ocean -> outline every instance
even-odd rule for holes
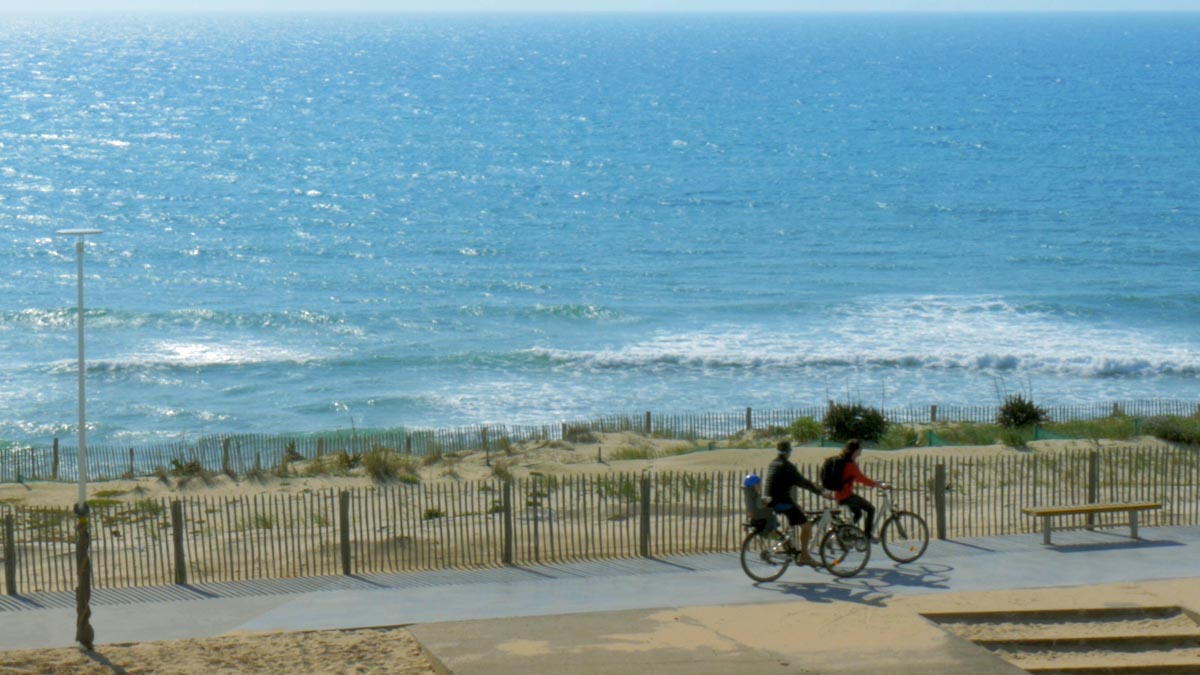
[[[831,399],[887,407],[997,403],[1003,393],[1025,393],[1048,405],[1151,399],[1200,401],[1200,201],[1200,14],[898,15],[310,15],[3,16],[0,35],[0,440],[41,444],[73,434],[76,411],[75,252],[63,228],[102,228],[86,241],[85,272],[89,440],[104,443],[148,443],[214,434],[542,423],[620,413],[702,413],[819,405]]]

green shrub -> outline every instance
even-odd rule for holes
[[[795,420],[788,426],[787,431],[791,438],[798,443],[805,443],[819,438],[822,434],[822,425],[810,416],[804,416]]]
[[[436,507],[429,507],[423,513],[423,520],[432,520],[444,517],[446,512]]]
[[[906,448],[916,446],[919,441],[919,435],[917,431],[911,427],[900,425],[891,425],[879,440],[879,444],[880,448],[889,450]]]
[[[1200,419],[1193,417],[1185,417],[1176,415],[1155,416],[1146,420],[1143,427],[1145,433],[1166,441],[1192,445],[1200,445]]]
[[[1009,428],[1020,428],[1048,421],[1049,417],[1045,409],[1036,405],[1032,400],[1019,393],[1006,396],[997,414],[996,423],[1002,427]]]
[[[837,441],[847,441],[855,438],[867,441],[878,441],[888,429],[888,423],[882,412],[875,408],[856,403],[846,404],[831,401],[823,419],[823,426],[828,436]]]

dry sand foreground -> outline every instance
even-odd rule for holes
[[[339,630],[248,635],[232,635],[209,638],[115,645],[98,645],[95,652],[88,653],[78,648],[0,651],[0,672],[9,675],[211,675],[252,673],[258,675],[433,675],[435,671],[412,636],[403,628],[385,629]]]

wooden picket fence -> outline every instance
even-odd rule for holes
[[[740,472],[541,476],[509,481],[470,481],[234,497],[208,497],[161,501],[146,499],[92,509],[93,584],[102,588],[532,564],[611,558],[736,551],[744,532]],[[897,506],[921,513],[935,536],[955,538],[1037,532],[1038,522],[1019,511],[1023,506],[1111,500],[1161,500],[1164,509],[1144,515],[1143,526],[1200,524],[1200,458],[1195,450],[1131,447],[1046,455],[942,459],[910,454],[864,460],[865,472],[894,486]],[[11,594],[74,589],[75,517],[70,509],[34,509],[7,505],[0,509],[4,525],[5,592]],[[813,509],[823,500],[802,491],[801,498]],[[806,475],[817,476],[816,462],[799,466]]]
[[[242,474],[258,469],[278,466],[285,457],[311,459],[335,452],[362,454],[380,447],[415,456],[468,451],[499,452],[513,445],[533,441],[570,440],[597,432],[634,432],[666,438],[688,439],[727,439],[753,429],[783,429],[799,418],[823,419],[826,405],[800,408],[760,410],[747,409],[734,413],[666,414],[645,413],[612,415],[545,425],[478,425],[446,429],[400,429],[373,431],[342,431],[308,434],[241,434],[206,436],[190,440],[133,447],[98,444],[88,444],[89,482],[148,475],[170,470],[175,462],[198,462],[206,471]],[[29,445],[0,448],[0,482],[31,480],[78,481],[77,448],[54,441],[48,446]],[[1117,414],[1140,418],[1168,415],[1190,416],[1200,413],[1195,402],[1171,400],[1143,400],[1046,407],[1050,419],[1059,422],[1098,419]],[[891,423],[920,424],[935,422],[993,422],[999,406],[932,406],[883,409],[882,413]]]

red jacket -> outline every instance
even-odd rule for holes
[[[835,500],[839,502],[849,497],[854,494],[853,488],[855,483],[859,483],[873,488],[879,484],[861,472],[856,462],[852,461],[848,461],[844,466],[842,480],[842,488],[834,494]]]

